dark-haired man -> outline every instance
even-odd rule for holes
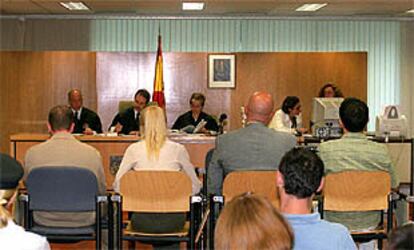
[[[45,167],[74,166],[88,169],[92,171],[97,177],[100,193],[104,195],[106,187],[105,177],[100,153],[93,147],[79,141],[71,134],[74,127],[72,111],[68,106],[54,106],[49,113],[47,126],[49,131],[53,136],[45,142],[41,143],[30,148],[25,155],[25,180],[30,171],[36,168]],[[81,213],[51,212],[34,212],[34,222],[42,225],[59,227],[78,226],[87,226],[92,225],[95,221],[94,214],[89,212]],[[76,185],[76,179],[73,184]]]
[[[111,123],[111,127],[115,127],[115,132],[128,135],[128,134],[132,134],[137,135],[139,131],[139,121],[140,113],[148,104],[151,98],[150,94],[147,90],[143,89],[139,89],[134,96],[134,106],[130,107],[123,112],[116,115]]]
[[[98,115],[93,111],[83,106],[83,97],[81,91],[78,89],[73,89],[68,92],[68,102],[71,108],[74,115],[74,120],[75,126],[72,133],[80,133],[87,134],[102,133],[102,126],[101,121]]]
[[[282,158],[276,178],[281,204],[280,210],[288,220],[294,231],[295,238],[294,249],[319,250],[342,249],[344,250],[357,249],[346,227],[342,225],[321,220],[319,213],[312,213],[311,208],[312,200],[316,192],[321,191],[323,187],[324,165],[321,159],[314,153],[308,150],[295,148],[291,150]]]
[[[385,171],[390,173],[392,183],[392,187],[396,187],[398,183],[392,161],[385,145],[368,140],[363,132],[368,122],[369,109],[363,101],[355,98],[346,98],[341,104],[339,112],[340,116],[340,123],[344,131],[344,135],[341,139],[325,142],[320,144],[320,155],[325,165],[326,170],[326,174],[345,171],[361,170],[364,171]],[[381,218],[381,214],[377,212],[372,212],[326,212],[326,219],[330,221],[337,222],[345,225],[351,230],[361,230],[371,228],[375,228],[380,222]]]

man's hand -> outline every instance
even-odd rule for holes
[[[87,127],[89,128],[85,128],[85,131],[84,129],[83,134],[88,135],[93,135],[94,133],[94,132],[91,128]]]
[[[115,128],[114,132],[119,133],[122,131],[123,126],[118,122],[115,126]]]

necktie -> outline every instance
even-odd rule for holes
[[[135,117],[135,120],[138,125],[139,122],[139,113],[137,113]]]
[[[74,116],[75,120],[79,120],[78,117],[78,113],[79,115],[78,111],[75,111],[75,112]]]

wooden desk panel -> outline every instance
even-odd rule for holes
[[[86,136],[76,136],[76,138],[96,148],[101,154],[108,188],[111,188],[115,176],[111,173],[110,166],[110,158],[113,156],[122,156],[129,145],[138,141],[139,141],[139,137],[129,136],[118,136],[114,137],[96,136]],[[215,146],[215,137],[199,136],[182,136],[178,137],[173,137],[170,139],[184,145],[189,153],[192,164],[196,167],[203,168],[204,166],[205,157],[208,151]],[[24,158],[27,151],[30,147],[45,141],[49,138],[49,135],[43,134],[19,134],[10,136],[10,151],[11,156],[23,164],[24,164]]]

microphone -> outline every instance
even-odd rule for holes
[[[224,123],[227,118],[228,118],[227,114],[223,113],[222,113],[219,118],[219,134],[223,134],[224,130]]]
[[[228,114],[222,113],[219,118],[219,123],[223,123],[225,119],[226,120],[228,118],[227,115]]]

